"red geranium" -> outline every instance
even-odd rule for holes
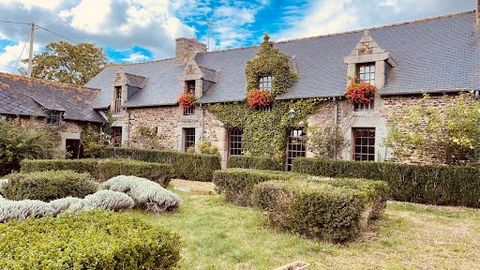
[[[247,102],[249,107],[252,108],[262,107],[266,107],[270,105],[272,101],[272,97],[270,92],[266,90],[260,90],[256,89],[248,92],[247,97]]]
[[[350,101],[354,103],[360,103],[368,104],[375,95],[376,89],[374,86],[369,83],[363,81],[355,80],[351,80],[346,90],[346,98]]]
[[[193,107],[196,100],[195,95],[190,93],[183,93],[178,97],[177,102],[184,108],[189,108]]]

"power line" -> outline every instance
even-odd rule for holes
[[[21,60],[21,58],[23,55],[23,53],[25,49],[26,45],[29,40],[31,35],[31,31],[29,30],[27,33],[27,38],[26,38],[22,49],[17,61],[15,68],[16,72],[18,69],[18,67]]]
[[[29,25],[32,24],[28,22],[14,21],[4,20],[0,20],[0,23],[4,23],[15,24],[24,24]]]
[[[52,30],[50,30],[44,27],[37,25],[37,28],[44,30],[48,32],[64,39],[73,43],[77,44],[79,43],[67,37],[56,32]]]

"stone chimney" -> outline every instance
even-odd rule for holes
[[[480,27],[480,0],[477,0],[476,7],[476,18],[477,26]]]
[[[195,55],[200,52],[206,52],[208,47],[204,44],[193,38],[177,38],[176,40],[176,44],[175,63],[178,65],[182,65],[186,64],[189,60],[194,59]]]

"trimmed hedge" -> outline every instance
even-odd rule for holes
[[[255,185],[262,182],[273,180],[289,180],[302,175],[294,173],[287,173],[279,171],[256,170],[250,169],[231,168],[229,169],[215,171],[213,178],[213,182],[215,183],[217,191],[224,194],[227,201],[244,206],[252,205],[251,195]]]
[[[243,168],[248,169],[269,170],[282,170],[282,165],[277,162],[272,158],[264,157],[242,156],[233,156],[229,158],[227,166],[229,168]]]
[[[268,220],[271,226],[297,233],[310,238],[332,242],[343,242],[354,239],[358,234],[367,221],[369,212],[366,206],[368,200],[365,193],[357,189],[342,187],[335,187],[328,184],[302,180],[294,181],[269,181],[256,185],[254,198],[256,198],[257,203],[268,210]]]
[[[174,177],[183,179],[208,182],[212,181],[213,174],[215,170],[221,170],[220,156],[216,155],[210,155],[187,153],[172,151],[149,150],[128,148],[109,148],[104,151],[103,156],[105,157],[122,158],[128,158],[150,162],[169,163],[173,165],[174,171]]]
[[[0,224],[0,265],[0,269],[158,269],[175,269],[180,258],[180,243],[179,236],[164,229],[150,225],[139,219],[123,215],[100,211],[90,211],[73,214],[66,214],[56,218],[49,217],[38,219],[31,219],[24,221],[14,221]]]
[[[415,165],[384,162],[360,162],[350,161],[328,160],[309,158],[296,158],[294,162],[293,168],[295,172],[304,173],[321,176],[332,177],[345,177],[370,179],[387,181],[390,187],[393,200],[430,204],[475,207],[480,207],[480,168],[455,166],[435,165]]]
[[[82,159],[72,160],[59,159],[55,160],[23,160],[21,163],[21,170],[26,172],[52,170],[72,170],[81,173],[88,172],[95,178],[100,181],[105,181],[115,176],[122,175],[132,175],[145,178],[150,179],[164,186],[168,186],[169,181],[173,176],[173,166],[169,164],[163,164],[159,163],[138,161],[134,160],[108,159],[101,160],[97,159]]]
[[[73,171],[46,171],[42,172],[26,172],[16,173],[9,175],[9,180],[5,187],[5,195],[8,199],[15,200],[39,200],[48,202],[49,201],[70,196],[75,197],[83,197],[96,191],[96,184],[88,173],[79,174]]]

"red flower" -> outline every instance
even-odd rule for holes
[[[262,107],[266,107],[270,105],[272,101],[272,97],[270,92],[265,90],[260,90],[256,89],[248,92],[247,97],[247,102],[249,107],[253,108]]]
[[[189,108],[193,107],[196,100],[195,96],[193,94],[189,93],[183,93],[178,97],[177,102],[184,108]]]
[[[361,102],[365,104],[368,104],[375,95],[376,89],[374,86],[368,83],[363,81],[359,82],[358,80],[351,80],[348,86],[347,87],[345,95],[348,100],[355,103],[359,103]]]

